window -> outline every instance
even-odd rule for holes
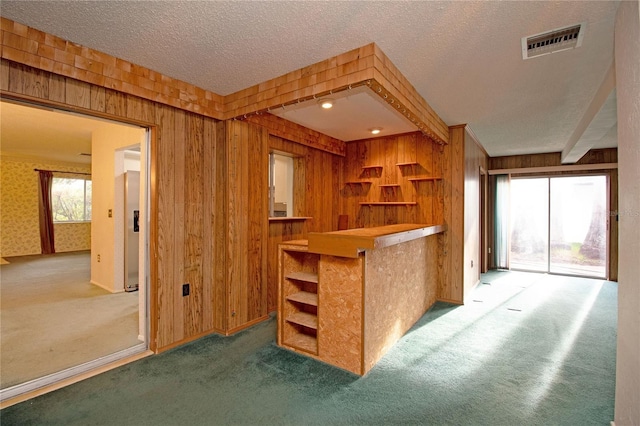
[[[91,220],[91,196],[92,184],[91,180],[80,179],[76,178],[54,178],[52,185],[52,200],[53,220],[55,223],[66,222],[83,222]]]
[[[292,217],[294,212],[293,205],[294,165],[294,157],[271,152],[269,158],[269,217]]]

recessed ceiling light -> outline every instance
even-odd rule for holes
[[[319,105],[324,109],[329,109],[333,107],[333,99],[326,98],[324,99],[320,99],[318,102]]]
[[[381,132],[382,128],[377,127],[375,128],[370,129],[370,132],[375,135],[379,134]]]

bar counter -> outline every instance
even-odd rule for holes
[[[279,245],[278,331],[277,342],[281,346],[360,375],[366,374],[388,350],[435,302],[437,282],[437,235],[445,230],[445,225],[400,224],[371,228],[362,228],[322,233],[309,233],[308,240],[289,241]]]

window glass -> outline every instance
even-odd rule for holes
[[[294,172],[294,159],[290,156],[280,154],[273,152],[270,153],[269,194],[269,213],[270,217],[293,217],[293,194]]]
[[[54,222],[82,222],[91,220],[91,192],[92,182],[89,180],[73,178],[54,178],[52,185],[52,210]]]

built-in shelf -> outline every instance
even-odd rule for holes
[[[318,306],[318,294],[304,291],[300,291],[302,292],[295,293],[287,296],[286,298],[287,300],[304,304],[314,306]]]
[[[295,312],[287,317],[286,320],[288,322],[306,327],[312,329],[317,330],[318,320],[316,315],[305,312]]]
[[[286,276],[286,278],[301,281],[314,283],[318,284],[318,275],[314,273],[305,272],[297,271],[292,271],[294,272],[289,272]]]
[[[371,206],[400,206],[404,205],[406,206],[415,205],[418,203],[416,202],[361,202],[358,204],[362,205]]]
[[[362,186],[369,185],[373,182],[369,181],[348,181],[344,183],[347,185],[355,185]]]
[[[415,182],[420,181],[429,181],[442,180],[442,177],[432,176],[426,176],[422,177],[417,177],[409,178],[406,180]]]
[[[383,166],[379,165],[371,165],[369,166],[363,166],[362,169],[362,173],[359,177],[371,178],[372,176],[377,178],[381,176]]]
[[[286,345],[309,352],[313,353],[317,353],[317,340],[316,336],[300,333],[290,336],[286,341],[282,342]]]
[[[311,220],[314,218],[312,217],[269,217],[269,221],[298,221]]]
[[[420,164],[417,162],[403,162],[401,163],[396,163],[396,166],[400,167],[409,166],[415,166]]]
[[[382,184],[378,186],[382,188],[396,188],[402,186],[399,184]]]

